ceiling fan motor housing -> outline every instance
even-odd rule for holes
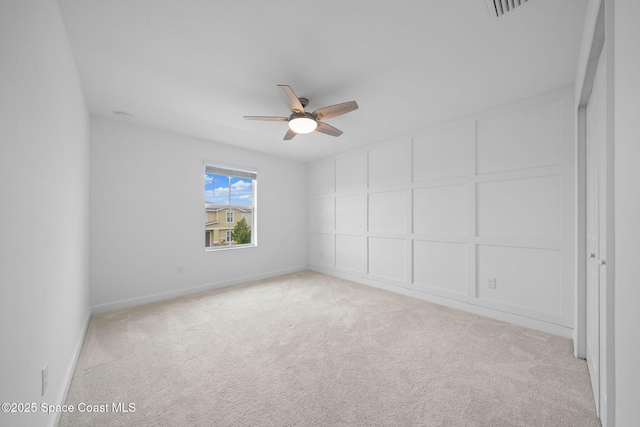
[[[299,113],[294,113],[290,115],[289,120],[289,121],[294,119],[297,118],[307,118],[318,121],[317,120],[317,116],[311,113],[307,112],[303,112]]]

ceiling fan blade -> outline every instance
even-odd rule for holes
[[[352,101],[325,107],[321,108],[317,110],[312,113],[313,115],[317,115],[319,120],[327,119],[345,114],[359,108],[356,101]]]
[[[333,136],[337,137],[344,133],[340,130],[326,123],[322,122],[318,122],[317,128],[315,130],[322,133]]]
[[[263,116],[244,116],[243,115],[244,119],[251,120],[272,121],[288,121],[289,118],[287,117],[264,116]]]
[[[278,88],[288,108],[293,112],[300,112],[298,113],[304,112],[304,108],[296,95],[291,88],[287,85],[277,85]]]
[[[297,134],[297,133],[290,129],[288,129],[283,139],[284,140],[290,140],[294,138]]]

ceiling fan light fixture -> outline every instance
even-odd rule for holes
[[[290,129],[298,134],[307,134],[312,132],[316,129],[317,125],[317,121],[312,118],[303,116],[301,117],[296,117],[290,120],[289,120],[288,124]]]

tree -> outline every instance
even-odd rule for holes
[[[245,218],[242,218],[236,225],[233,230],[231,234],[232,240],[239,244],[245,244],[251,242],[251,228],[248,226]]]

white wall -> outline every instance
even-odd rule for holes
[[[303,269],[306,265],[306,165],[216,143],[109,119],[91,117],[91,302],[94,310],[107,310]],[[257,219],[258,247],[208,252],[204,250],[204,162],[208,160],[221,164],[258,171]],[[178,265],[184,268],[184,274],[177,274]]]
[[[3,0],[0,6],[0,129],[0,402],[23,402],[61,404],[65,393],[89,316],[89,223],[89,166],[88,115],[56,0]],[[0,411],[0,425],[23,426],[53,425],[57,418],[40,412],[33,414],[8,414]],[[46,363],[49,369],[48,393],[41,397],[41,370]]]
[[[313,269],[570,337],[573,329],[574,173],[572,87],[558,91],[341,155],[310,164],[308,168],[309,184],[309,264]],[[496,278],[496,289],[487,288],[488,279]]]
[[[623,427],[640,425],[640,344],[640,269],[639,265],[640,249],[640,128],[637,123],[640,116],[640,105],[637,98],[640,93],[640,50],[637,45],[640,38],[640,3],[636,0],[617,0],[607,11],[614,9],[613,59],[614,63],[614,107],[615,157],[614,161],[615,239],[615,362],[616,400],[616,426]]]

